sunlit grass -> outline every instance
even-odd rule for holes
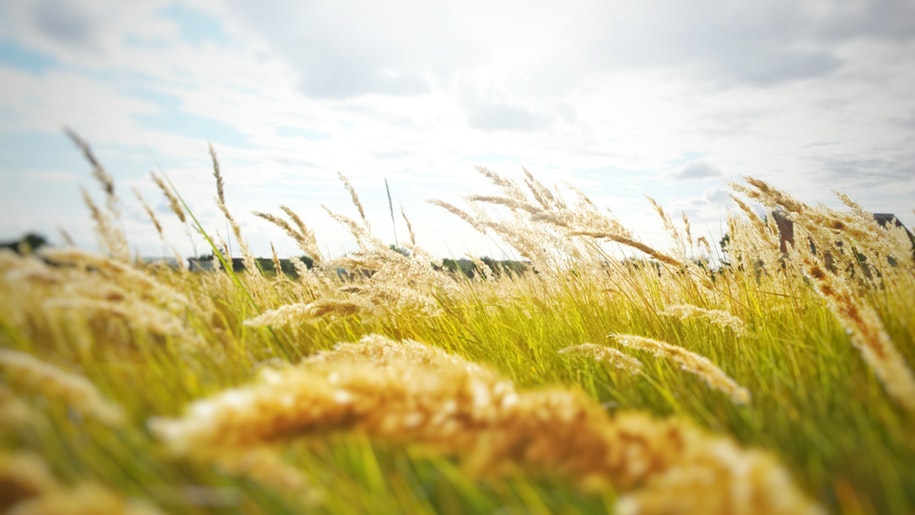
[[[225,269],[202,273],[134,262],[122,256],[124,234],[115,234],[118,201],[111,181],[83,142],[107,201],[93,208],[105,255],[57,249],[25,257],[0,252],[0,484],[0,511],[69,499],[72,509],[117,506],[125,512],[208,513],[488,513],[497,511],[533,513],[698,510],[700,500],[711,512],[730,513],[739,505],[739,488],[774,501],[772,490],[756,476],[703,486],[700,473],[678,478],[663,461],[681,459],[655,428],[668,426],[698,438],[685,462],[719,479],[743,459],[776,476],[783,467],[806,497],[831,512],[911,513],[915,508],[915,429],[908,390],[915,350],[915,264],[903,230],[880,228],[853,214],[804,205],[755,180],[734,188],[738,195],[793,214],[798,244],[782,257],[772,221],[730,214],[727,252],[712,256],[656,205],[666,229],[677,236],[669,251],[648,247],[579,193],[549,190],[529,175],[519,183],[483,169],[500,193],[473,197],[479,209],[451,209],[508,243],[530,263],[528,272],[471,279],[439,270],[420,247],[397,253],[373,237],[354,188],[343,179],[360,217],[332,214],[353,235],[359,250],[337,260],[315,255],[316,267],[293,278],[257,270],[235,273],[214,238],[165,179],[155,177],[176,215],[204,238]],[[275,406],[225,419],[214,440],[255,431],[256,452],[177,430],[216,417],[218,406],[243,406],[251,394],[272,403],[271,379],[277,381]],[[380,355],[315,366],[314,360],[341,352],[340,341],[367,347],[371,334],[395,350],[415,340],[417,355],[389,362]],[[575,450],[575,438],[548,438],[563,427],[626,455],[616,469]],[[412,425],[424,421],[410,410],[452,405],[468,407],[446,427],[459,429],[453,436]],[[502,383],[530,406],[515,410],[512,399],[474,416],[488,403],[479,385],[462,389],[437,380],[448,375],[504,393]],[[292,223],[261,213],[266,222],[278,223],[305,250],[318,248],[310,232],[290,208],[281,207]],[[358,385],[368,385],[358,401],[373,408],[324,421],[322,413]],[[663,450],[646,472],[619,472],[636,466],[640,439]],[[500,455],[494,440],[529,431],[535,415],[541,425]],[[29,487],[26,462],[45,469],[46,478]],[[555,418],[578,403],[582,426]],[[733,441],[729,462],[706,450]],[[636,415],[632,438],[612,432]],[[524,454],[525,444],[547,442],[539,454]],[[779,507],[793,513],[811,507],[801,501]],[[288,406],[282,398],[295,390],[302,400]],[[892,350],[870,358],[862,353],[889,345]],[[219,204],[228,217],[231,204],[220,194]],[[852,246],[868,259],[864,265],[849,250]],[[761,514],[766,503],[747,504]],[[632,344],[658,341],[669,347]]]

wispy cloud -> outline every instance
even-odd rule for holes
[[[706,179],[720,177],[724,175],[720,169],[704,161],[696,160],[677,168],[671,172],[671,177],[676,180],[685,180]]]
[[[464,243],[488,254],[490,244],[423,202],[428,196],[449,199],[487,186],[473,175],[473,164],[496,166],[514,174],[522,164],[549,183],[569,180],[617,206],[641,206],[643,193],[710,224],[707,232],[720,230],[714,211],[726,205],[721,185],[744,175],[758,175],[808,201],[834,202],[829,189],[839,189],[900,215],[909,225],[915,161],[910,143],[915,134],[915,4],[906,1],[733,3],[720,0],[622,2],[576,1],[574,5],[521,2],[429,3],[401,0],[376,5],[354,0],[250,3],[236,0],[48,1],[11,0],[0,5],[0,173],[5,201],[28,180],[16,171],[79,172],[86,166],[58,131],[64,123],[92,142],[118,181],[140,188],[155,205],[157,197],[145,176],[161,166],[214,225],[220,226],[217,214],[208,210],[212,189],[206,143],[212,140],[223,159],[231,208],[244,226],[261,227],[248,213],[285,203],[306,211],[322,203],[347,202],[333,175],[344,170],[379,217],[387,216],[382,180],[386,177],[413,220],[419,241],[440,254],[461,254]],[[342,252],[348,244],[333,223],[314,211],[315,231]],[[654,234],[656,221],[640,207],[621,216],[639,233]],[[17,225],[0,223],[0,233],[18,232],[32,217],[27,204],[13,202]],[[252,246],[260,253],[277,234],[254,231]],[[462,234],[460,243],[445,245],[443,234]],[[76,223],[84,214],[74,211],[64,222]],[[151,234],[148,248],[162,247]]]

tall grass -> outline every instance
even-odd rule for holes
[[[315,234],[289,206],[279,206],[285,217],[257,211],[256,216],[283,229],[316,266],[297,262],[297,278],[260,271],[228,206],[216,153],[211,148],[219,207],[250,267],[235,273],[219,245],[164,176],[152,176],[178,221],[205,237],[225,269],[205,274],[142,263],[128,254],[114,184],[85,142],[70,134],[88,159],[107,202],[101,207],[84,194],[102,244],[103,255],[65,247],[22,256],[0,251],[0,510],[156,513],[380,513],[557,512],[686,513],[912,513],[915,509],[912,364],[915,360],[915,264],[905,231],[881,228],[845,196],[846,211],[806,205],[753,178],[732,187],[740,211],[728,214],[726,251],[713,254],[708,243],[650,199],[672,240],[669,250],[651,247],[576,189],[549,189],[528,172],[520,182],[480,168],[496,189],[469,197],[466,208],[437,199],[434,203],[511,246],[530,263],[526,274],[496,273],[479,260],[475,279],[449,273],[410,238],[409,253],[396,252],[374,235],[356,189],[341,176],[359,219],[328,211],[354,239],[359,250],[338,258],[321,255]],[[755,215],[750,202],[778,209],[795,223],[795,244],[782,253],[775,221]]]

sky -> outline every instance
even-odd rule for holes
[[[97,248],[91,218],[79,191],[84,186],[100,204],[104,203],[89,165],[61,129],[69,126],[87,141],[115,181],[131,249],[142,256],[169,255],[134,193],[137,189],[163,221],[169,246],[188,256],[208,252],[201,238],[179,223],[149,177],[151,170],[169,177],[206,229],[226,238],[226,225],[214,202],[216,191],[208,149],[211,142],[219,157],[227,202],[256,255],[268,256],[271,241],[282,256],[301,254],[281,230],[251,214],[255,210],[280,214],[279,205],[289,205],[315,232],[326,255],[337,256],[356,248],[353,239],[322,208],[359,217],[336,173],[343,172],[359,193],[375,233],[385,242],[395,242],[384,181],[388,182],[394,206],[409,216],[420,245],[439,257],[512,256],[495,238],[483,236],[427,199],[439,199],[465,207],[467,195],[496,191],[474,168],[480,166],[517,178],[524,167],[547,185],[573,184],[615,215],[641,239],[665,249],[671,245],[645,196],[650,195],[675,217],[688,215],[694,235],[720,239],[730,204],[728,184],[750,175],[764,180],[805,202],[840,206],[833,192],[845,192],[870,211],[895,213],[909,227],[915,223],[915,3],[908,0],[628,1],[453,1],[133,0],[4,0],[0,12],[0,241],[37,231],[59,244],[63,229],[82,247]],[[406,226],[398,216],[397,238],[406,239]]]

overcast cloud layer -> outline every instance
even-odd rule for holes
[[[806,201],[835,204],[831,191],[844,191],[873,211],[894,212],[911,227],[915,214],[915,3],[908,1],[802,1],[730,2],[725,0],[616,2],[385,2],[205,1],[11,0],[0,5],[0,195],[5,206],[0,223],[0,240],[35,228],[55,238],[59,226],[87,245],[93,241],[88,213],[80,203],[79,186],[92,186],[87,165],[59,129],[68,124],[91,142],[119,185],[132,242],[141,254],[162,254],[163,248],[129,188],[136,188],[168,219],[166,206],[147,178],[153,168],[168,174],[204,221],[224,235],[225,228],[211,201],[214,194],[206,144],[210,140],[221,155],[229,206],[241,221],[257,254],[267,254],[269,239],[288,254],[295,250],[282,234],[249,213],[288,204],[302,213],[332,255],[353,247],[344,232],[322,212],[321,204],[352,215],[334,172],[343,171],[360,191],[379,236],[392,241],[383,179],[388,178],[394,198],[411,217],[420,243],[439,255],[500,254],[500,247],[424,201],[435,197],[454,202],[487,188],[472,167],[481,164],[513,176],[524,166],[549,184],[567,181],[583,188],[647,240],[664,245],[660,225],[642,196],[648,193],[674,213],[687,212],[697,232],[719,237],[728,204],[726,184],[748,174],[760,177]],[[188,254],[202,249],[174,222],[169,243]]]

